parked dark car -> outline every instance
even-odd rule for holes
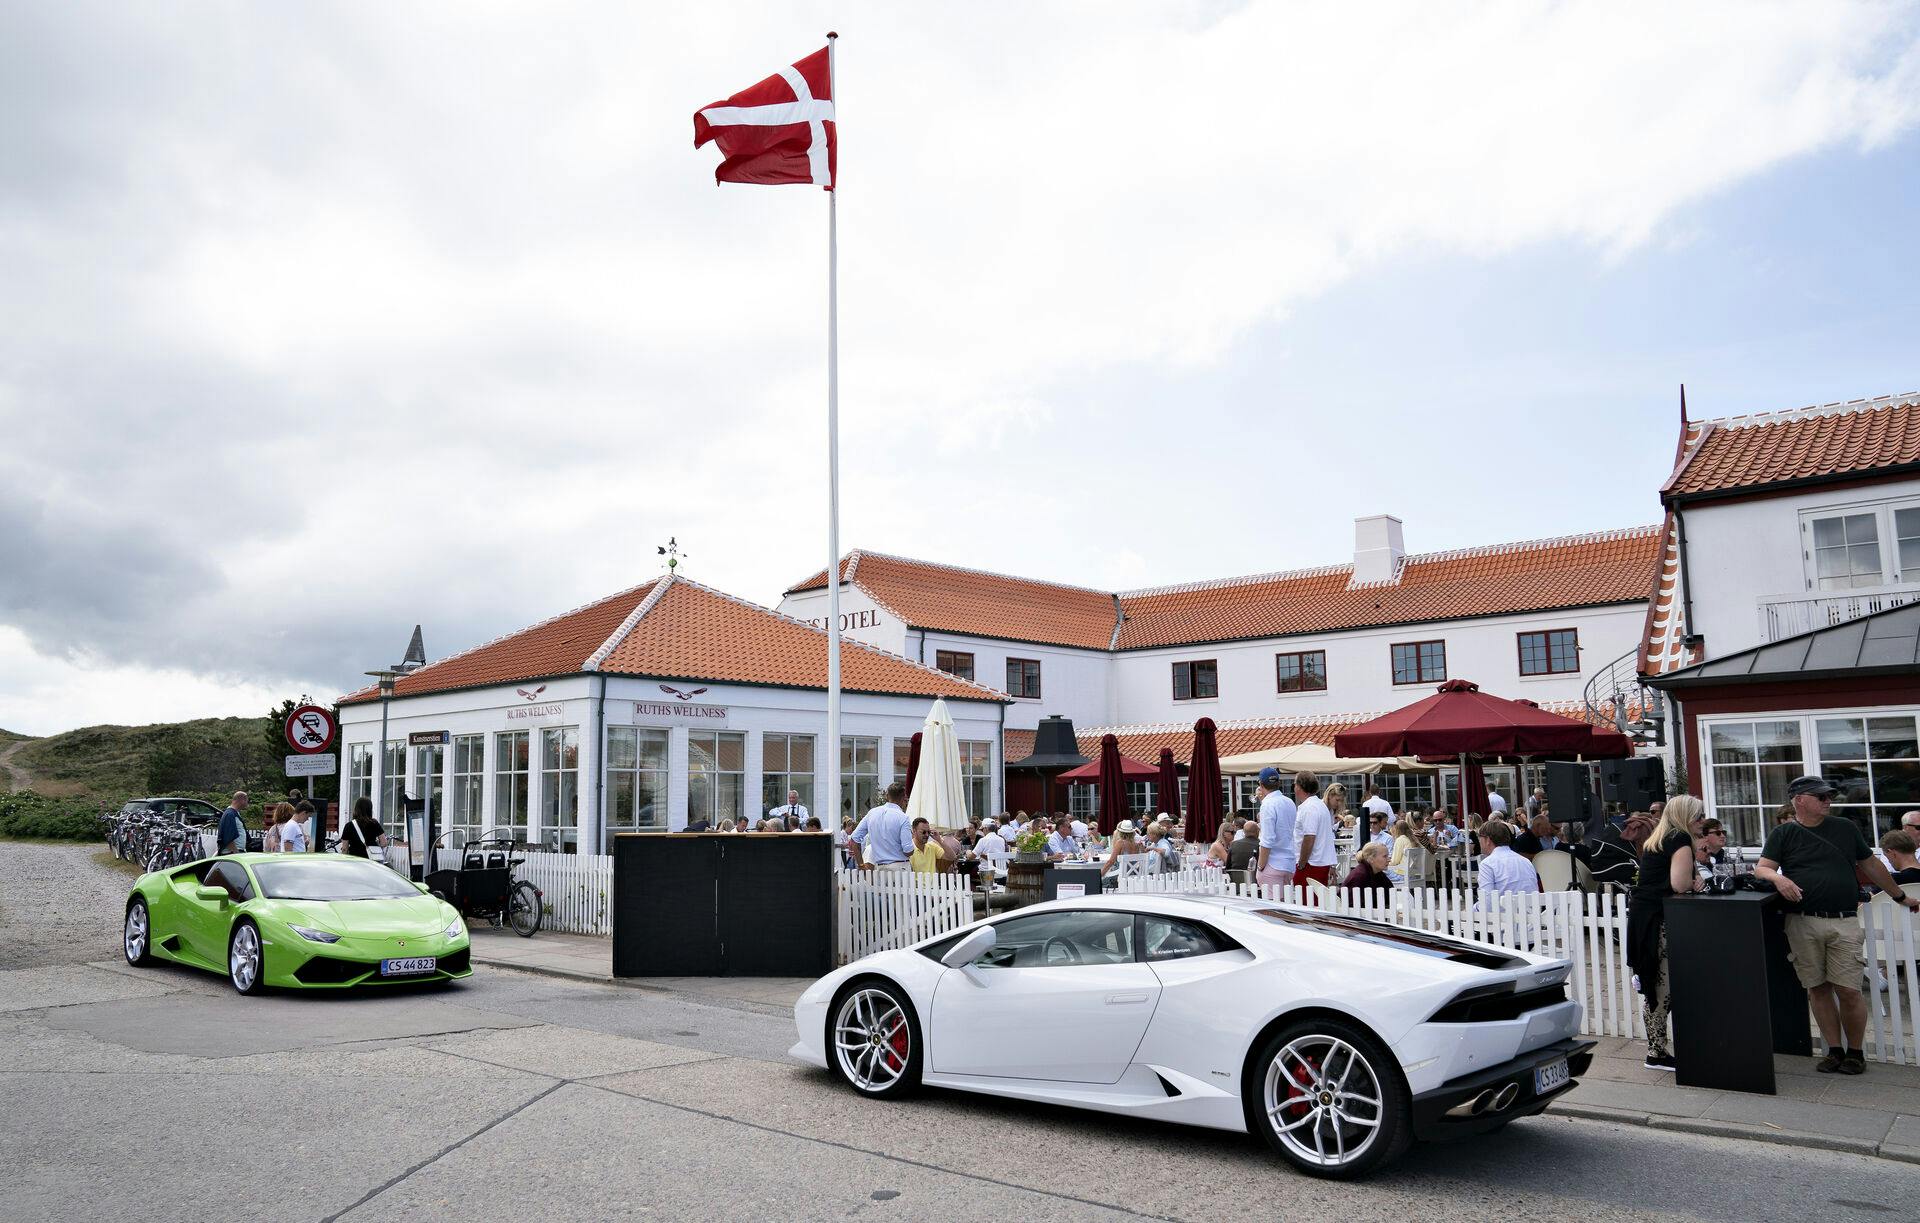
[[[216,823],[221,814],[221,809],[204,800],[180,797],[149,797],[135,799],[124,804],[120,813],[126,815],[142,812],[172,817],[192,825]]]

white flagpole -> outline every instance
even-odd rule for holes
[[[838,530],[837,396],[837,174],[829,189],[829,304],[827,362],[828,384],[828,546],[828,629],[827,684],[826,805],[822,825],[829,833],[838,829],[841,816],[841,716],[840,588]],[[829,82],[837,119],[839,88],[835,58],[837,34],[828,32]]]

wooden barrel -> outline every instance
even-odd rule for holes
[[[1015,860],[1008,863],[1007,888],[1010,900],[1015,906],[1040,903],[1044,892],[1044,877],[1046,867],[1044,861],[1028,863]]]

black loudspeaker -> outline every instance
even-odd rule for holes
[[[834,967],[834,847],[828,834],[699,834],[621,834],[615,838],[612,959],[614,976],[820,976]]]
[[[1599,820],[1601,816],[1600,804],[1589,783],[1587,765],[1573,762],[1549,762],[1544,765],[1549,818],[1556,824]]]
[[[1600,769],[1603,796],[1606,801],[1619,803],[1628,812],[1648,810],[1652,803],[1666,799],[1664,770],[1662,762],[1656,757],[1634,757],[1601,762]]]

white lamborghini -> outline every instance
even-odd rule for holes
[[[1479,1134],[1541,1111],[1589,1066],[1594,1042],[1579,1040],[1580,1007],[1566,997],[1567,962],[1257,899],[1192,894],[1097,896],[1033,906],[903,950],[874,954],[817,980],[797,1001],[795,1057],[832,1071],[864,1096],[893,1097],[925,1084],[1258,1134],[1295,1167],[1321,1177],[1359,1177],[1398,1155],[1411,1142]]]

